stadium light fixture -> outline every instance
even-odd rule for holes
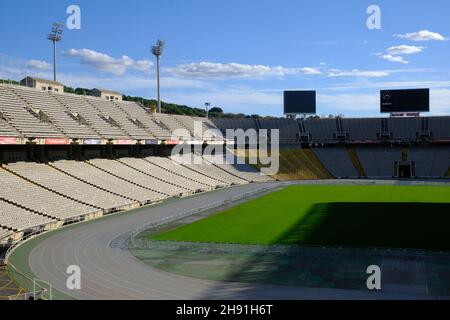
[[[158,106],[158,113],[161,113],[161,106],[160,87],[160,59],[163,53],[165,45],[165,41],[159,40],[158,40],[155,46],[152,47],[152,54],[156,56],[157,62],[157,86]]]
[[[210,102],[207,102],[205,103],[206,115],[207,120],[209,117],[209,111],[211,104]]]
[[[63,28],[64,24],[56,22],[54,23],[53,23],[51,32],[47,37],[48,40],[52,41],[53,45],[53,59],[54,79],[55,83],[57,81],[56,70],[56,43],[61,41],[62,39]]]

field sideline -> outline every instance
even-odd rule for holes
[[[315,246],[382,247],[439,250],[450,250],[450,188],[437,186],[292,186],[250,202],[238,206],[205,219],[153,237],[154,240],[248,244],[279,244]]]

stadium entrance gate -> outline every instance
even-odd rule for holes
[[[414,163],[412,162],[407,161],[403,161],[401,162],[397,162],[397,167],[396,165],[397,171],[397,178],[405,179],[409,179],[414,177],[415,176]]]

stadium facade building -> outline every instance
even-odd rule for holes
[[[123,100],[123,96],[122,94],[118,92],[105,89],[100,89],[94,88],[90,93],[91,96],[98,97],[106,100],[113,101],[121,101]]]
[[[24,86],[37,89],[46,92],[50,92],[63,93],[64,91],[64,85],[56,81],[47,80],[45,79],[27,76],[27,77],[21,80],[20,83],[21,86]]]

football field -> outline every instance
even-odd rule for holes
[[[191,242],[271,245],[278,244],[287,245],[402,248],[436,250],[450,250],[450,188],[438,186],[292,186],[263,197],[238,206],[204,219],[152,237],[153,240],[162,240]]]

